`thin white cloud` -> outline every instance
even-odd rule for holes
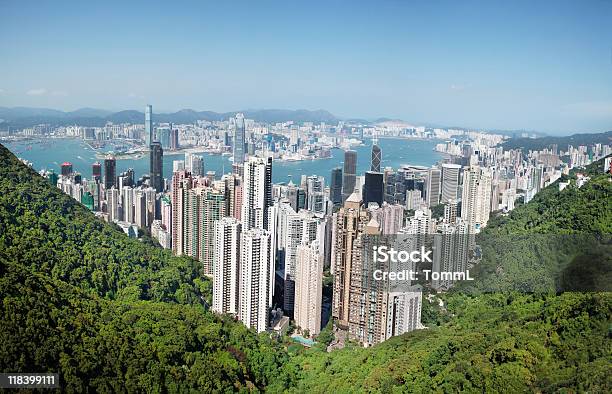
[[[39,88],[35,89],[31,89],[26,92],[27,95],[32,96],[39,96],[44,95],[48,92],[47,91],[45,88]]]
[[[128,96],[129,98],[144,99],[144,96],[136,94],[132,92],[128,94]]]
[[[454,91],[462,91],[470,87],[472,85],[466,84],[468,85],[458,84],[451,84],[449,88]]]
[[[4,89],[0,89],[0,94],[6,93],[5,92],[5,90]]]

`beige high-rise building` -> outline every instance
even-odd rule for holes
[[[199,259],[203,264],[203,273],[206,275],[213,275],[214,269],[214,257],[215,235],[214,231],[216,222],[226,216],[226,203],[224,191],[220,188],[213,187],[206,190],[201,217],[201,232],[199,252]]]
[[[183,212],[184,222],[183,253],[197,259],[203,263],[203,273],[206,275],[213,275],[214,226],[215,222],[225,216],[225,193],[221,190],[211,187],[198,187],[185,191],[183,201],[184,201]]]
[[[134,223],[134,188],[127,186],[122,187],[122,197],[123,217],[123,221],[130,223]]]
[[[397,204],[389,204],[385,201],[379,209],[375,210],[376,217],[381,227],[381,233],[384,235],[388,235],[395,234],[403,227],[404,215],[404,206]]]
[[[147,227],[147,209],[146,196],[145,191],[141,188],[135,188],[133,191],[134,200],[133,198],[134,206],[134,222],[138,227],[143,228]]]
[[[370,346],[384,341],[394,335],[399,335],[420,327],[420,306],[421,298],[420,289],[411,288],[409,282],[397,288],[387,279],[376,279],[374,273],[378,270],[387,272],[413,268],[396,266],[388,261],[374,260],[372,251],[375,247],[397,242],[398,237],[407,238],[407,248],[415,248],[425,244],[425,236],[430,233],[429,228],[431,224],[428,212],[418,211],[410,224],[410,228],[403,227],[395,234],[385,235],[381,233],[382,226],[379,220],[385,221],[385,215],[392,223],[386,223],[391,228],[395,227],[399,211],[384,212],[384,208],[366,210],[361,204],[357,193],[347,199],[344,206],[335,216],[335,225],[333,238],[334,290],[332,306],[332,316],[336,319],[338,327],[348,333],[348,339],[356,341],[365,346]]]
[[[310,335],[316,335],[320,332],[321,324],[322,289],[323,269],[323,260],[319,248],[319,243],[316,239],[310,245],[302,244],[297,247],[297,254],[295,286],[295,303],[294,314],[296,325],[302,329],[302,331],[308,330]]]
[[[155,219],[156,203],[157,197],[157,193],[155,189],[151,187],[146,187],[144,191],[146,199],[146,226],[149,227],[151,226],[154,219]]]
[[[369,219],[367,210],[362,205],[360,194],[355,192],[348,197],[345,202],[343,207],[334,215],[333,244],[332,266],[334,277],[332,308],[332,316],[336,320],[338,325],[343,328],[348,328],[349,318],[349,301],[351,289],[351,275],[353,271],[353,256],[354,250],[360,250],[353,247],[356,239],[363,231]]]
[[[241,221],[242,200],[242,179],[239,175],[233,174],[227,174],[222,176],[222,180],[225,184],[226,202],[226,214],[235,218]]]
[[[377,244],[375,237],[380,235],[380,226],[375,218],[371,218],[353,244],[351,273],[350,278],[348,325],[349,338],[357,341],[366,346],[370,344],[378,343],[384,340],[383,333],[385,329],[386,311],[383,304],[384,298],[385,282],[373,280],[374,263],[371,259],[372,255],[366,252]]]
[[[184,218],[183,214],[184,196],[184,191],[189,189],[191,187],[190,172],[180,169],[175,171],[172,178],[171,201],[171,213],[172,223],[171,227],[172,245],[172,250],[175,255],[183,255]],[[181,166],[176,166],[177,170]]]

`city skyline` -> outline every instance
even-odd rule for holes
[[[612,0],[423,1],[413,0],[280,2],[146,1],[106,2],[0,0],[0,290],[3,300],[0,310],[0,390],[53,388],[68,392],[268,392],[272,393],[449,392],[611,392],[612,253]]]
[[[325,109],[342,118],[399,118],[408,122],[477,128],[535,130],[550,133],[594,132],[607,130],[612,122],[612,64],[611,29],[605,19],[612,11],[612,4],[605,2],[578,3],[554,2],[505,4],[502,10],[481,2],[434,5],[400,3],[303,6],[269,3],[254,9],[245,5],[193,4],[183,7],[147,7],[134,3],[123,6],[118,14],[110,7],[87,4],[62,4],[4,3],[0,8],[7,21],[0,27],[0,35],[12,38],[0,42],[6,60],[0,68],[0,106],[48,107],[70,110],[87,106],[112,110],[135,108],[141,111],[148,102],[156,102],[157,113],[193,108],[223,112],[251,108],[288,108]],[[90,28],[103,20],[113,26],[102,35]],[[38,56],[46,59],[44,68],[39,67]],[[165,23],[171,24],[173,29],[158,29]]]
[[[42,168],[38,173],[105,221],[115,223],[129,238],[143,238],[146,234],[177,256],[187,256],[200,262],[199,275],[212,281],[212,311],[233,317],[255,332],[281,336],[290,331],[293,339],[311,347],[331,321],[334,335],[326,350],[344,347],[348,340],[369,348],[396,336],[426,328],[422,320],[423,289],[444,293],[465,280],[474,280],[469,271],[483,259],[477,241],[492,218],[507,217],[519,201],[527,205],[545,188],[576,190],[591,182],[591,177],[577,172],[575,183],[568,181],[574,172],[599,162],[599,170],[612,168],[612,146],[607,142],[585,141],[583,145],[572,137],[557,137],[539,150],[505,147],[512,138],[488,132],[403,126],[395,123],[356,127],[309,122],[259,123],[239,113],[226,120],[198,121],[193,124],[155,124],[153,105],[148,104],[139,123],[107,124],[103,127],[41,125],[2,135],[9,142],[29,141],[23,152],[30,152],[37,143],[49,148],[46,141],[80,139],[84,149],[98,150],[111,143],[128,144],[117,156],[149,157],[149,173],[138,178],[133,168],[118,174],[116,153],[104,155],[104,185],[99,161],[91,164],[91,180],[76,170],[71,161],[62,161],[59,174]],[[412,165],[382,166],[385,148],[378,139],[391,138],[404,154],[422,139],[438,141],[431,152],[444,153],[432,166]],[[320,167],[332,177],[328,185],[321,173],[301,172],[299,183],[273,182],[274,162],[330,159],[332,149],[342,149],[343,167]],[[208,160],[196,153],[198,149],[231,158],[231,169],[222,167],[221,174],[206,169]],[[171,177],[163,178],[164,148],[184,154],[184,159],[173,154]],[[380,259],[378,254],[398,246],[410,262],[395,257]],[[411,272],[405,284],[396,283],[398,273]],[[369,165],[358,167],[359,152]],[[416,280],[423,272],[426,283]]]

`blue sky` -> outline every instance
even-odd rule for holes
[[[255,108],[326,109],[341,117],[394,117],[417,123],[508,129],[531,129],[548,132],[594,132],[612,129],[612,1],[499,1],[255,2],[164,2],[91,2],[0,1],[0,106],[34,106],[71,110],[86,106],[113,110],[140,109],[152,102],[156,111],[172,111],[184,108],[221,111]]]

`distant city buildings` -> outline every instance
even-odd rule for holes
[[[234,144],[233,142],[233,163],[237,165],[243,164],[245,159],[245,154],[244,150],[245,146],[245,122],[243,113],[238,113],[235,117]]]
[[[104,167],[105,171],[104,176],[104,185],[106,190],[110,190],[116,183],[115,175],[116,177],[116,161],[114,157],[110,156],[104,160]]]
[[[426,183],[427,187],[425,195],[428,206],[432,208],[438,205],[440,201],[441,175],[441,170],[437,167],[429,169]]]
[[[343,186],[342,184],[342,188],[343,202],[347,200],[350,195],[355,191],[356,181],[357,152],[352,150],[347,150],[344,154]]]
[[[442,186],[441,203],[445,204],[452,200],[456,200],[458,196],[457,197],[461,169],[461,165],[450,163],[444,163],[442,166]]]
[[[378,139],[374,138],[372,141],[373,145],[372,144],[371,159],[371,166],[370,170],[373,172],[381,172],[382,152],[378,144]]]
[[[149,146],[156,141],[155,136],[155,132],[153,126],[153,113],[151,104],[145,107],[145,133],[146,137],[145,146]]]
[[[92,177],[94,181],[100,181],[102,178],[102,167],[100,163],[98,162],[94,162],[96,163],[92,164]]]
[[[150,178],[151,186],[158,192],[164,192],[163,166],[163,148],[159,142],[153,142],[150,146]]]
[[[333,204],[337,206],[342,203],[343,199],[342,194],[342,189],[343,179],[342,168],[338,167],[333,169],[332,170],[331,174],[330,195],[330,199]]]
[[[375,203],[379,206],[382,206],[384,195],[384,183],[383,174],[379,172],[367,171],[365,174],[365,181],[363,191],[363,199],[366,206],[371,203]]]

